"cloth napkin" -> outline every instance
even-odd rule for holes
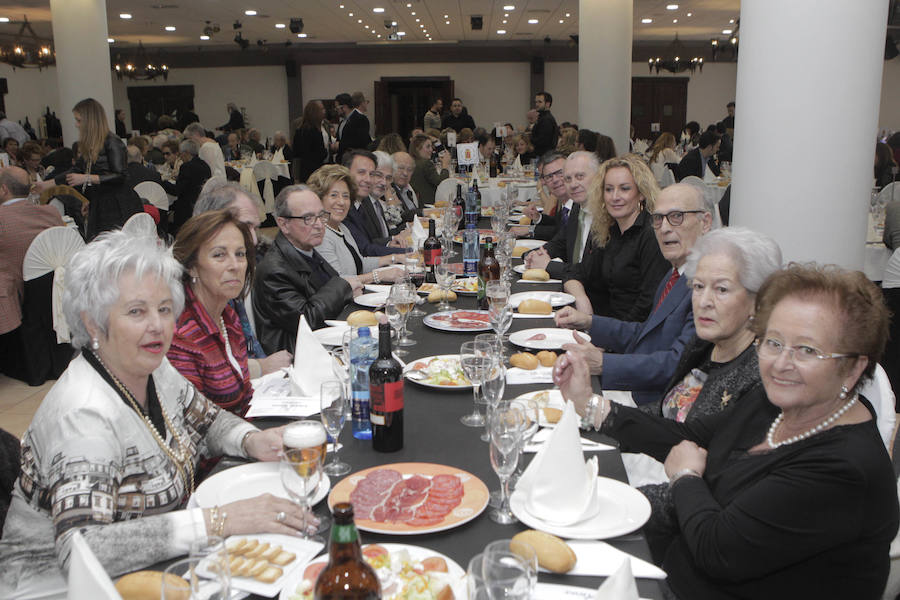
[[[283,149],[279,147],[274,153],[272,158],[272,162],[277,164],[282,162],[284,159],[283,153]]]
[[[69,567],[68,590],[67,599],[72,600],[122,600],[109,576],[84,539],[80,532],[76,531],[71,536],[71,555]]]
[[[631,562],[624,559],[621,565],[615,573],[604,581],[598,589],[595,598],[597,600],[639,600],[636,584],[631,568]]]
[[[524,446],[523,451],[527,453],[532,453],[539,452],[546,442],[552,436],[553,428],[544,427],[539,430],[532,438],[530,442]],[[580,438],[583,451],[591,452],[597,451],[614,450],[613,446],[597,442],[584,438]]]
[[[629,562],[631,571],[635,577],[661,580],[666,578],[666,572],[651,563],[638,558],[620,550],[605,542],[589,540],[565,540],[576,555],[576,565],[566,574],[581,576],[600,576],[609,577],[615,574],[621,567],[623,562]]]
[[[527,370],[517,367],[507,369],[506,383],[509,385],[522,384],[549,383],[553,383],[552,376],[552,367],[539,366],[535,369]]]
[[[296,346],[291,380],[295,395],[319,398],[321,383],[335,379],[332,368],[332,358],[322,345],[316,338],[306,320],[304,315],[301,315],[298,325]]]
[[[412,219],[412,224],[410,228],[411,242],[413,248],[417,250],[421,249],[428,236],[428,232],[423,227],[418,218]]]
[[[583,455],[574,404],[567,402],[563,415],[550,437],[525,470],[517,485],[517,491],[524,493],[526,510],[534,516],[550,524],[563,526],[572,525],[593,515],[597,509],[595,498],[598,470],[597,458],[593,457],[585,463]]]

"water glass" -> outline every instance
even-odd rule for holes
[[[473,412],[460,418],[462,424],[469,427],[481,427],[485,423],[483,415],[479,411],[479,390],[486,373],[492,362],[491,354],[491,346],[483,342],[473,341],[467,341],[460,346],[460,364],[466,376],[473,385]]]
[[[406,325],[408,318],[417,298],[417,294],[411,283],[396,283],[391,286],[388,301],[393,301],[397,309],[402,314],[402,319],[400,333],[400,337],[397,343],[398,346],[415,346],[417,342],[411,338]]]
[[[511,478],[511,485],[514,487],[523,471],[523,462],[521,459],[521,455],[524,451],[525,446],[529,444],[539,429],[540,423],[540,418],[542,410],[538,401],[531,398],[520,398],[511,402],[521,408],[525,416],[525,420],[523,426],[522,440],[519,452],[520,456],[516,471]]]
[[[502,341],[505,334],[511,326],[513,315],[513,309],[509,304],[510,290],[507,282],[500,280],[488,282],[486,286],[486,295],[488,299],[489,307],[489,316],[492,327],[498,339]]]
[[[481,387],[481,394],[486,406],[486,411],[487,417],[485,430],[480,439],[486,442],[490,441],[490,433],[487,425],[490,415],[502,399],[505,390],[506,380],[506,369],[504,364],[504,360],[499,354],[494,354],[492,364]]]
[[[498,405],[489,415],[490,440],[490,458],[492,467],[500,480],[501,486],[500,506],[489,513],[489,518],[493,521],[500,524],[512,524],[519,521],[512,513],[509,506],[509,479],[515,470],[517,465],[524,421],[524,415],[520,409],[510,403],[506,402]]]
[[[405,315],[401,312],[397,300],[389,295],[384,307],[384,311],[392,331],[396,336],[392,335],[392,338],[395,337],[399,340],[400,336],[400,331],[402,327]],[[400,348],[396,342],[392,344],[394,354],[400,357],[408,355],[409,351]]]
[[[448,262],[443,260],[435,266],[435,279],[442,293],[442,299],[437,307],[437,311],[450,311],[452,308],[447,299],[447,294],[456,278],[455,273],[452,271]]]
[[[537,583],[538,563],[536,550],[530,545],[524,542],[507,539],[490,542],[483,551],[482,570],[482,576],[492,599],[499,598],[530,598]]]
[[[472,557],[468,563],[466,575],[467,595],[468,600],[492,600],[491,596],[485,582],[483,574],[483,562],[484,556],[482,552]]]
[[[175,576],[171,577],[163,576],[161,580],[161,600],[228,600],[230,596],[230,576],[226,573],[212,569],[208,568],[206,558],[201,556],[194,556],[176,561],[165,569],[165,574]]]
[[[337,381],[328,381],[321,384],[320,403],[320,417],[323,425],[334,443],[333,459],[324,465],[323,470],[329,475],[340,476],[350,472],[350,465],[339,460],[339,436],[344,425],[349,406],[348,397],[344,384]]]

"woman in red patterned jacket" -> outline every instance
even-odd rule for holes
[[[239,416],[245,416],[253,392],[247,363],[248,349],[238,315],[228,303],[232,299],[243,295],[252,280],[255,263],[254,246],[249,228],[227,209],[204,213],[193,217],[180,228],[173,249],[174,256],[185,268],[183,278],[186,306],[177,321],[174,336],[167,356],[172,365],[206,397],[221,407]]]

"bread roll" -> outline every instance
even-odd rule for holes
[[[549,273],[543,269],[532,268],[524,271],[522,278],[526,280],[541,281],[548,281],[550,277]]]
[[[512,257],[517,258],[521,257],[524,254],[530,250],[530,248],[523,246],[515,246],[512,253]]]
[[[527,352],[513,354],[510,358],[510,366],[517,367],[527,370],[532,370],[537,368],[538,364],[538,360],[535,355]]]
[[[449,201],[447,200],[436,200],[434,203],[434,208],[439,208],[448,207],[449,205]]]
[[[548,423],[554,424],[559,422],[561,419],[563,414],[563,410],[557,408],[547,407],[543,407],[542,410],[546,419]]]
[[[450,290],[443,291],[443,290],[438,289],[430,292],[426,300],[430,303],[437,303],[441,301],[445,297],[449,302],[453,302],[457,300],[457,295],[454,291]]]
[[[531,221],[530,217],[524,215],[520,217],[519,221],[519,225],[530,225]]]
[[[554,365],[557,359],[557,355],[555,352],[544,350],[537,353],[537,359],[541,365],[546,367],[550,367]]]
[[[116,582],[115,587],[124,600],[160,600],[163,578],[166,577],[167,587],[167,599],[169,595],[169,588],[173,590],[172,598],[180,598],[173,591],[183,588],[182,600],[189,600],[191,595],[189,583],[184,579],[173,574],[166,574],[160,571],[138,571],[124,576]]]
[[[369,327],[373,327],[377,326],[377,321],[373,312],[365,310],[358,310],[349,314],[347,318],[347,324],[353,327],[361,327],[365,326]]]
[[[521,302],[518,307],[518,312],[524,314],[535,314],[548,315],[552,313],[552,305],[548,302],[536,299],[526,299]]]
[[[527,530],[516,534],[510,541],[510,551],[517,552],[517,544],[526,543],[536,551],[539,565],[552,572],[559,573],[565,573],[574,568],[577,558],[570,546],[563,540],[553,535],[541,531]]]

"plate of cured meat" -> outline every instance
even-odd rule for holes
[[[366,469],[350,475],[334,486],[328,498],[329,506],[342,502],[352,502],[354,509],[357,529],[377,533],[403,535],[424,534],[447,530],[471,521],[486,508],[489,498],[488,487],[472,474],[454,467],[430,463],[396,463]]]
[[[444,331],[463,332],[488,331],[492,329],[489,316],[489,312],[485,310],[454,310],[434,313],[426,316],[423,320],[424,324],[432,328]]]

